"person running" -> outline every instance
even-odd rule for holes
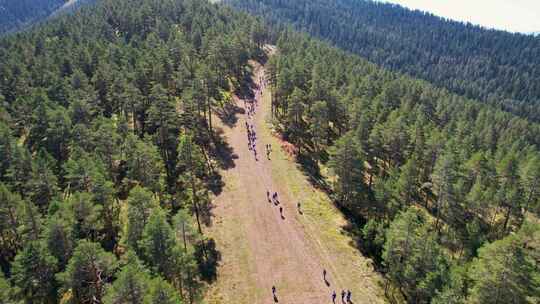
[[[332,302],[335,304],[336,297],[336,293],[337,292],[333,291],[332,296]]]
[[[323,278],[326,282],[326,277],[327,273],[326,269],[323,269]]]
[[[283,207],[280,206],[279,211],[280,211],[280,215],[283,216]]]
[[[347,296],[346,294],[347,302],[348,303],[352,303],[351,300],[351,298],[352,294],[350,290],[347,290]]]
[[[276,287],[274,286],[272,286],[272,294],[275,294],[276,292]]]
[[[341,294],[342,302],[345,303],[345,298],[346,294],[345,290],[342,290]]]

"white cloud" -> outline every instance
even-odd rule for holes
[[[380,1],[395,3],[411,8],[430,12],[436,15],[459,21],[468,22],[486,27],[510,31],[527,33],[540,31],[540,0],[382,0]]]

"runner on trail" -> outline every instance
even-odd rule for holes
[[[326,282],[326,277],[327,273],[326,269],[323,269],[323,278]]]
[[[347,301],[348,303],[352,303],[351,300],[351,298],[352,294],[350,290],[347,290],[347,296],[346,294]]]
[[[332,302],[335,304],[336,297],[336,293],[337,292],[333,291],[332,296]]]
[[[345,298],[346,294],[345,290],[342,290],[341,294],[342,302],[345,303]]]
[[[280,212],[280,214],[283,218],[283,207],[280,206],[279,210]]]
[[[276,291],[276,287],[274,286],[272,286],[272,292],[274,295]]]

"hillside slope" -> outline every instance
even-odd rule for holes
[[[315,36],[331,42],[335,45],[360,55],[382,66],[427,80],[438,86],[446,88],[463,96],[489,102],[508,111],[536,120],[540,120],[540,112],[538,105],[540,98],[540,39],[536,37],[485,29],[467,24],[445,20],[429,14],[410,10],[394,5],[362,0],[293,0],[289,1],[273,0],[228,0],[224,2],[254,14],[266,17],[272,23],[288,23]]]
[[[308,177],[304,174],[283,147],[284,142],[273,135],[270,122],[271,94],[265,83],[265,67],[253,62],[253,98],[235,96],[233,105],[237,107],[234,115],[223,123],[224,137],[230,146],[234,164],[223,173],[225,187],[214,203],[215,224],[209,229],[222,256],[222,262],[218,272],[217,281],[207,296],[207,303],[272,303],[276,300],[282,303],[330,303],[332,291],[339,294],[342,290],[351,290],[354,303],[384,303],[383,291],[380,287],[381,276],[374,271],[372,262],[361,254],[354,244],[354,240],[347,232],[348,223],[326,194],[309,183]],[[255,132],[254,147],[249,147],[246,124]],[[277,201],[267,198],[267,191],[278,194]],[[273,152],[267,157],[265,153],[267,144],[271,144]],[[272,294],[272,286],[276,287],[275,300]],[[255,158],[253,148],[259,152]]]
[[[536,259],[540,235],[540,226],[535,219],[540,213],[540,193],[537,189],[540,178],[540,125],[481,103],[461,97],[422,81],[381,69],[372,63],[303,34],[285,31],[277,39],[277,54],[270,59],[267,68],[272,95],[272,120],[274,128],[293,146],[298,163],[314,185],[328,192],[336,205],[349,219],[359,248],[374,260],[389,284],[397,287],[408,303],[448,303],[448,299],[454,299],[454,303],[490,303],[493,297],[503,302],[532,303],[538,300],[537,282],[540,277]],[[501,279],[510,274],[521,284],[516,286],[509,280]]]
[[[223,164],[215,152],[218,142],[210,114],[225,105],[227,93],[245,76],[249,58],[258,58],[261,48],[249,37],[257,21],[249,16],[199,0],[102,0],[96,5],[54,18],[30,29],[0,38],[0,287],[0,303],[122,303],[128,297],[134,303],[186,303],[197,301],[215,272],[218,254],[210,245],[214,242],[202,233],[206,222],[212,193],[220,190],[219,169]]]
[[[18,30],[38,21],[45,19],[58,9],[63,6],[66,0],[2,0],[0,3],[0,35],[7,32]]]

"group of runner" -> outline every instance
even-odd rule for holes
[[[257,104],[257,99],[255,98],[253,99],[247,103],[245,103],[246,110],[249,117],[251,117],[255,115],[255,112]]]
[[[342,290],[341,293],[341,299],[342,303],[352,303],[352,302],[351,298],[352,294],[350,290],[344,291],[346,290]],[[333,291],[332,296],[332,302],[335,304],[337,295],[335,291]]]
[[[247,114],[250,119],[254,117],[257,104],[257,98],[262,97],[262,93],[266,83],[264,77],[260,76],[258,80],[259,86],[258,90],[255,91],[255,98],[245,104]],[[245,124],[247,133],[249,151],[253,151],[255,158],[258,162],[256,146],[257,135],[253,124],[250,124],[247,119]],[[285,219],[283,213],[284,209],[279,199],[278,193],[267,190],[266,192],[267,202],[279,208],[280,215],[282,219]],[[351,298],[352,294],[350,290],[341,290],[341,300],[343,304],[351,304],[352,302]],[[272,151],[272,147],[270,143],[265,145],[267,159],[270,160],[270,155]],[[272,286],[272,294],[274,302],[278,302],[276,286]],[[327,272],[324,268],[323,273],[323,277],[324,281],[329,288],[330,285],[327,279]],[[332,303],[336,304],[336,300],[338,296],[335,290],[331,294]],[[297,204],[298,212],[302,215],[301,204],[299,201]]]
[[[341,300],[342,304],[351,304],[353,303],[351,298],[353,293],[349,290],[342,290],[341,293]],[[275,302],[278,303],[277,299],[276,288],[275,286],[272,286],[272,294]],[[337,295],[335,290],[334,290],[331,295],[332,303],[336,304]],[[323,273],[325,282],[327,282],[326,277],[326,271],[325,269]]]
[[[342,303],[352,303],[352,299],[351,301],[352,294],[350,290],[342,290],[341,293],[341,299]],[[330,284],[327,279],[327,273],[326,269],[323,269],[323,279],[325,283],[329,288],[330,286]],[[331,295],[332,303],[334,303],[335,304],[336,302],[337,295],[335,290],[334,290]]]
[[[268,190],[266,192],[267,200],[270,204],[271,203],[276,206],[279,206],[280,217],[281,216],[283,220],[284,219],[283,212],[283,208],[280,204],[280,203],[277,191],[272,193]]]
[[[256,145],[256,141],[257,137],[254,126],[251,123],[251,125],[246,121],[245,125],[246,127],[248,142],[248,149],[254,153],[255,160],[258,161],[257,154]]]

